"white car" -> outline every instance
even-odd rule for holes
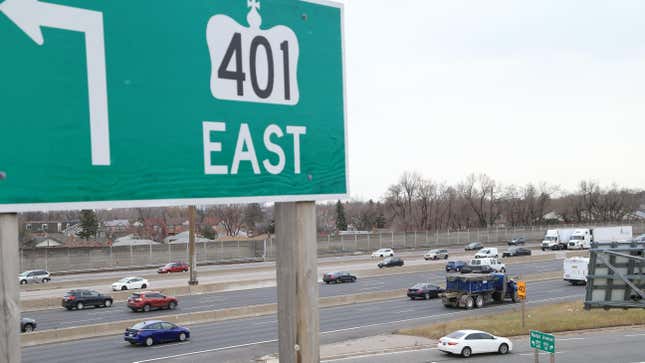
[[[394,256],[394,251],[390,248],[382,248],[372,253],[371,257],[390,257]]]
[[[475,254],[475,258],[498,257],[498,249],[496,248],[485,248],[480,250]]]
[[[506,354],[512,350],[512,343],[509,339],[502,337],[498,337],[486,332],[475,330],[459,330],[439,339],[437,346],[438,350],[448,353],[461,355],[466,358],[471,356],[472,354],[489,353],[497,352],[501,354]]]
[[[448,250],[446,249],[433,249],[424,254],[424,258],[427,262],[427,260],[446,259],[448,258]]]
[[[126,277],[112,284],[112,290],[115,291],[123,290],[138,289],[144,289],[150,287],[150,284],[148,280],[143,278],[137,277]]]

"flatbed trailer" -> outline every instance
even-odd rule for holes
[[[498,273],[493,273],[489,274],[471,274],[449,275],[446,279],[446,291],[440,295],[443,303],[447,307],[472,309],[474,306],[478,308],[494,302],[500,303],[509,300],[513,302],[518,302],[517,287],[516,283],[504,274]]]

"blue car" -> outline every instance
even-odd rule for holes
[[[142,345],[149,346],[161,343],[175,341],[184,341],[190,338],[190,330],[184,327],[178,326],[172,323],[156,320],[151,320],[138,323],[125,331],[124,340],[127,341],[133,345]]]
[[[457,272],[461,272],[462,268],[468,264],[464,261],[450,261],[446,264],[445,268],[446,272],[450,272],[454,271]]]

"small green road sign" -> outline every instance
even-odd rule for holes
[[[148,0],[126,1],[98,0],[0,0],[0,80],[0,213],[45,209],[140,207],[196,204],[337,199],[347,195],[346,129],[343,54],[343,5],[324,0]]]
[[[555,353],[555,339],[554,335],[549,334],[538,331],[532,330],[530,332],[530,344],[531,348],[533,348],[544,351],[550,353]]]

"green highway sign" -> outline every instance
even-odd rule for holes
[[[126,1],[100,0],[0,0],[0,80],[0,128],[0,212],[15,212],[39,209],[126,207],[220,203],[338,199],[347,195],[346,125],[344,77],[343,5],[323,0],[148,0]]]
[[[530,330],[530,347],[550,353],[555,353],[555,339],[554,335],[549,334],[538,331]]]

